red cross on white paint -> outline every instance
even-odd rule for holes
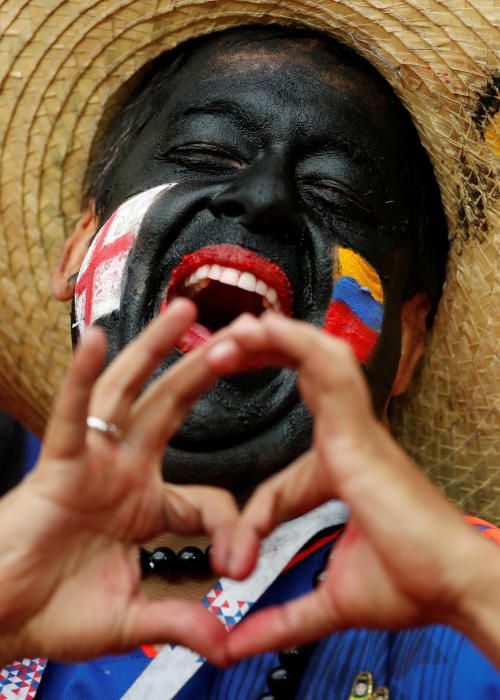
[[[76,323],[81,333],[98,319],[119,308],[121,296],[123,275],[128,257],[139,232],[144,217],[158,195],[162,192],[173,187],[177,183],[168,183],[142,192],[123,203],[112,215],[98,232],[87,252],[79,273],[75,289],[75,307]]]

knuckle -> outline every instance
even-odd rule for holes
[[[342,338],[334,338],[333,351],[336,355],[338,361],[343,363],[343,365],[349,366],[347,365],[355,366],[356,360],[353,350],[351,346],[348,341]]]
[[[275,496],[274,492],[270,492],[269,485],[265,483],[261,483],[253,492],[251,501],[254,512],[257,505],[260,509],[271,499],[274,503]]]
[[[357,382],[360,375],[360,371],[357,360],[349,343],[343,339],[330,337],[324,339],[323,343],[318,342],[315,348],[310,352],[308,369],[316,374],[321,373],[323,386],[327,389],[342,390],[348,388],[352,388],[353,384]]]
[[[122,388],[108,381],[105,381],[97,386],[92,396],[91,409],[92,412],[96,410],[100,418],[109,419],[116,411],[120,404],[122,396]],[[106,413],[105,417],[101,415],[103,408],[105,408]]]
[[[350,366],[356,366],[356,359],[349,343],[345,340],[341,338],[328,335],[324,331],[320,337],[316,335],[310,339],[306,360],[306,364],[312,369],[318,369],[326,364],[335,367],[340,367],[345,368]]]
[[[321,340],[317,335],[315,335],[309,339],[308,346],[308,351],[306,359],[306,362],[310,362],[318,359],[318,357],[322,357],[325,353],[325,349]]]
[[[151,342],[145,346],[142,350],[143,356],[143,364],[146,366],[156,366],[162,360],[165,355],[165,351],[161,348]]]

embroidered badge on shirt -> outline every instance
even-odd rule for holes
[[[372,674],[369,672],[363,671],[357,675],[353,683],[350,696],[347,700],[389,700],[389,692],[386,687],[382,686],[373,691],[374,680]]]

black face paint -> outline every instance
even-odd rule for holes
[[[129,197],[171,181],[179,184],[158,195],[143,221],[125,267],[120,308],[99,320],[110,336],[111,357],[138,334],[164,303],[172,277],[189,255],[215,246],[218,251],[236,246],[279,268],[289,282],[293,293],[292,316],[323,326],[332,290],[332,250],[337,247],[354,251],[374,268],[383,285],[383,325],[366,370],[377,412],[386,404],[400,355],[400,310],[409,268],[411,194],[405,181],[409,168],[404,137],[395,110],[363,73],[340,63],[318,42],[299,42],[289,39],[274,47],[260,45],[226,49],[220,39],[196,51],[173,79],[169,101],[144,129],[116,174],[105,219]],[[264,369],[221,380],[199,401],[165,453],[164,474],[169,481],[217,484],[244,496],[257,483],[295,458],[310,442],[311,420],[297,395],[292,371]],[[181,353],[177,350],[164,360],[160,372],[172,364]]]

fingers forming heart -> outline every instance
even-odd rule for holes
[[[76,353],[47,433],[43,454],[53,463],[84,453],[89,437],[85,422],[89,410],[104,421],[117,424],[124,433],[123,443],[98,433],[91,437],[107,446],[116,472],[106,477],[119,479],[120,454],[130,474],[140,467],[157,490],[161,481],[159,456],[200,394],[209,389],[219,376],[263,364],[297,369],[298,387],[315,420],[312,449],[258,488],[240,516],[233,498],[217,488],[160,485],[161,529],[183,533],[208,532],[213,542],[212,562],[217,573],[243,579],[255,568],[260,540],[280,523],[297,516],[336,496],[352,505],[365,552],[363,562],[371,561],[378,592],[385,590],[389,616],[411,622],[412,598],[426,588],[428,578],[424,567],[417,583],[411,551],[418,551],[423,532],[445,532],[457,523],[459,517],[430,485],[379,424],[372,411],[369,391],[356,359],[347,344],[304,323],[266,313],[260,320],[245,315],[215,336],[209,342],[180,359],[174,366],[141,392],[143,384],[193,321],[196,309],[188,300],[176,300],[100,375],[106,351],[105,337],[99,329],[89,329]],[[347,624],[335,603],[329,576],[314,592],[283,606],[264,610],[242,622],[225,643],[220,639],[222,632],[198,605],[173,600],[165,601],[163,609],[173,613],[172,625],[140,624],[138,615],[130,629],[130,639],[137,640],[158,634],[157,641],[177,640],[195,647],[217,663],[270,649],[306,642]],[[414,543],[414,549],[387,547],[387,528],[381,524],[379,513],[390,512],[392,521],[405,523],[406,510],[422,511],[417,530],[408,527],[405,537]],[[442,556],[441,549],[428,546],[431,569]],[[336,550],[336,562],[349,544],[346,536]],[[350,561],[363,550],[353,540]],[[196,617],[196,632],[187,628]],[[127,541],[135,541],[132,526]],[[347,623],[358,623],[360,618],[353,616]],[[213,652],[213,642],[219,644],[219,652]],[[80,467],[85,473],[85,460],[80,460]]]

